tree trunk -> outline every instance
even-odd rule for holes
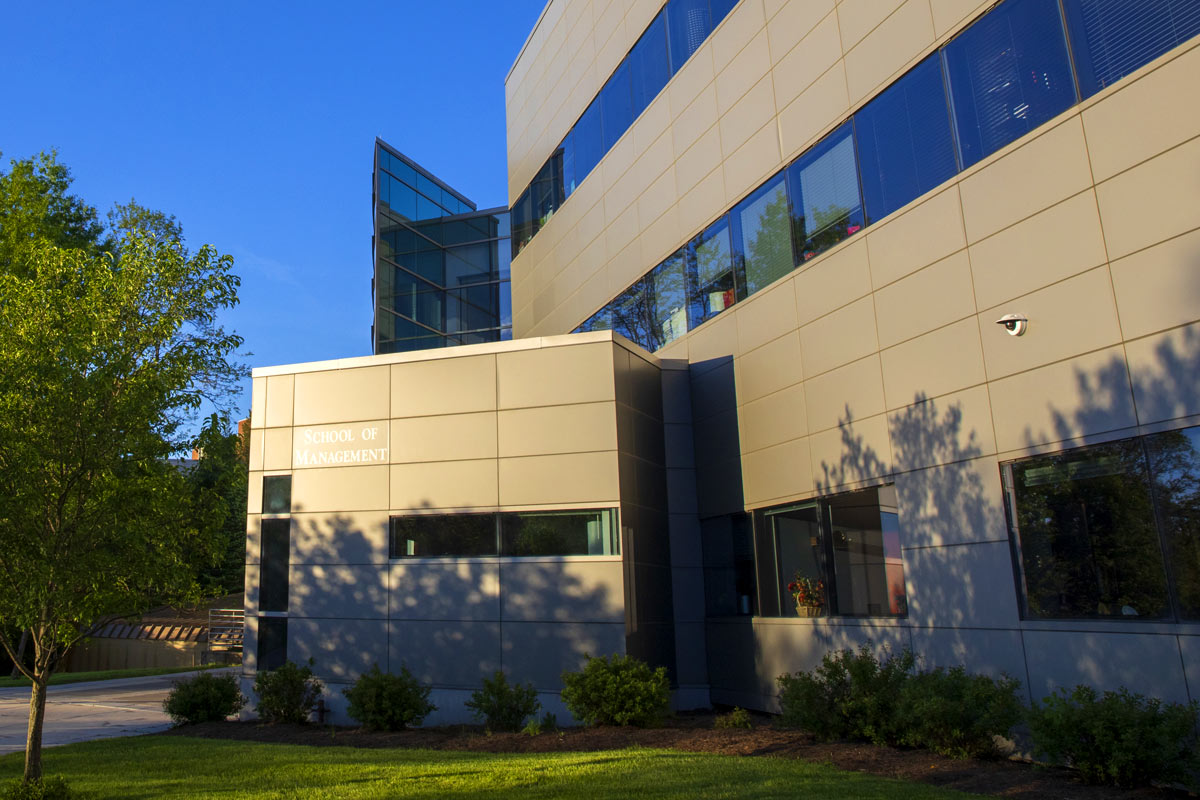
[[[39,669],[35,673],[37,679],[33,683],[30,702],[25,765],[23,779],[27,782],[38,780],[42,777],[42,739],[47,689],[47,673]]]
[[[13,667],[10,678],[18,678],[21,674],[18,664],[22,661],[29,637],[29,630],[25,628],[22,632]]]

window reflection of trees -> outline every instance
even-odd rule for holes
[[[1012,465],[1009,479],[1026,593],[1027,615],[1036,618],[1091,618],[1095,617],[1196,618],[1200,603],[1200,554],[1197,531],[1200,520],[1200,459],[1194,445],[1197,428],[1122,441],[1027,460]]]

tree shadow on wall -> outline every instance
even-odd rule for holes
[[[1165,563],[1173,573],[1177,598],[1200,576],[1200,456],[1186,436],[1171,432],[1197,424],[1194,415],[1200,413],[1200,329],[1193,325],[1153,337],[1158,341],[1133,341],[1097,365],[1072,368],[1070,392],[1045,397],[1043,407],[1029,409],[1037,422],[1020,427],[1020,446],[1049,454],[1086,445],[1108,444],[1093,452],[1111,465],[1121,463],[1121,474],[1097,475],[1077,489],[1066,486],[1026,489],[1028,505],[1046,501],[1088,509],[1087,535],[1062,544],[1046,540],[1022,545],[1032,553],[1051,548],[1059,565],[1028,576],[1031,609],[1036,614],[1049,589],[1037,587],[1040,582],[1073,586],[1076,564],[1089,563],[1095,583],[1085,582],[1072,592],[1073,608],[1059,612],[1050,603],[1041,613],[1082,619],[1069,634],[1024,633],[1033,693],[1037,697],[1083,681],[1103,690],[1122,687],[1167,700],[1185,701],[1197,694],[1190,639],[1179,640],[1173,635],[1157,635],[1135,616],[1104,619],[1105,590],[1119,597],[1111,607],[1154,608],[1159,602],[1146,602],[1146,594],[1157,595],[1166,608]],[[1127,440],[1138,434],[1152,437],[1143,441],[1161,474],[1174,475],[1172,488],[1159,487],[1159,502],[1168,502],[1157,519],[1141,477],[1147,464],[1141,444],[1130,445]],[[1167,531],[1166,552],[1159,546],[1158,529]],[[1117,514],[1109,523],[1101,515],[1108,513]],[[1103,500],[1087,494],[1101,492]],[[1165,622],[1175,620],[1168,610]]]
[[[293,521],[288,607],[288,658],[298,663],[313,657],[318,677],[337,684],[351,683],[374,664],[394,673],[406,665],[418,680],[435,688],[478,689],[482,678],[501,668],[517,682],[532,681],[539,690],[559,691],[561,671],[581,668],[586,656],[623,652],[625,635],[620,562],[575,562],[551,559],[389,559],[387,518],[382,514],[304,514],[298,507]]]
[[[880,441],[878,420],[871,420],[863,431],[848,404],[839,420],[840,450],[836,460],[822,460],[814,483],[818,497],[895,481],[907,599],[907,618],[820,618],[807,625],[760,625],[755,640],[755,657],[764,695],[775,695],[774,675],[815,668],[828,651],[871,644],[881,653],[909,646],[922,655],[927,666],[976,662],[979,670],[992,663],[1024,679],[1023,665],[1005,654],[1011,643],[990,640],[973,628],[998,624],[1001,616],[1011,625],[1015,620],[1015,598],[1003,514],[992,498],[1000,479],[987,473],[994,465],[976,461],[984,455],[981,434],[965,420],[962,403],[947,403],[916,394],[911,405],[887,415],[887,439]],[[880,451],[890,439],[890,453]]]

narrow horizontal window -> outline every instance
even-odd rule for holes
[[[1047,121],[1076,102],[1076,95],[1058,3],[1041,0],[1007,0],[972,24],[943,48],[963,168],[968,167]]]
[[[464,514],[460,515],[421,515],[393,517],[391,521],[390,558],[494,556],[498,554],[495,519],[495,514]]]
[[[614,521],[615,513],[611,510],[580,511],[501,513],[502,554],[508,556],[527,556],[616,555],[620,554],[619,539]]]
[[[615,509],[569,511],[398,516],[392,518],[389,549],[391,558],[526,556],[618,555],[620,551]]]
[[[1087,98],[1171,49],[1200,33],[1200,2],[1191,0],[1063,0],[1081,96]]]

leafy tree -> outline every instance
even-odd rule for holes
[[[57,161],[57,154],[52,151],[25,160],[11,160],[8,174],[0,173],[0,270],[10,271],[23,269],[24,259],[19,254],[40,239],[68,248],[93,248],[104,231],[96,210],[77,197],[68,193],[72,178],[68,168]]]
[[[42,236],[31,223],[27,239],[14,240],[6,226],[0,253],[0,643],[11,658],[16,652],[11,630],[29,631],[33,666],[19,666],[32,683],[24,780],[39,780],[47,679],[62,656],[105,614],[134,614],[165,600],[200,599],[194,562],[215,562],[221,545],[213,503],[196,503],[187,476],[169,463],[169,455],[191,447],[188,424],[205,398],[222,403],[243,371],[232,359],[242,340],[217,324],[217,312],[236,303],[239,280],[232,272],[232,259],[205,246],[190,257],[178,243],[132,227],[110,252],[101,248],[93,211],[65,193],[70,174],[50,156],[39,156],[28,171],[17,161],[4,181],[0,220],[44,220]],[[26,182],[41,180],[47,197],[26,203],[33,191],[12,192],[14,172]]]
[[[199,579],[204,593],[218,596],[242,591],[244,584],[245,550],[245,530],[248,472],[248,443],[244,443],[236,432],[228,433],[230,422],[228,416],[212,413],[195,441],[200,454],[198,462],[186,475],[198,517],[212,520],[217,535],[217,561],[200,572]]]

